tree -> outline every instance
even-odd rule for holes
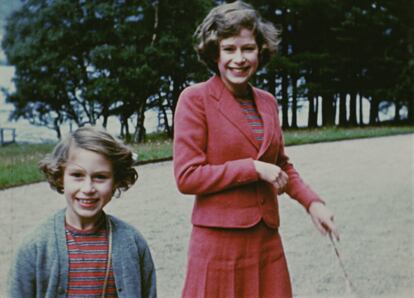
[[[122,124],[122,134],[129,134],[129,119],[135,118],[134,141],[142,141],[145,136],[144,119],[145,111],[155,103],[165,105],[165,98],[169,108],[174,109],[179,92],[199,73],[201,68],[196,59],[192,49],[191,36],[199,19],[211,5],[211,1],[129,1],[112,1],[28,0],[23,4],[22,8],[9,18],[6,29],[6,34],[3,44],[9,62],[16,67],[16,93],[7,95],[7,100],[15,104],[16,110],[15,116],[30,118],[33,123],[43,124],[52,117],[40,116],[49,111],[54,115],[60,114],[58,123],[68,120],[74,121],[77,125],[94,124],[101,118],[105,126],[110,116],[118,116]],[[42,108],[42,113],[25,113],[33,107]],[[163,100],[152,100],[161,93]]]
[[[163,117],[166,131],[172,134],[174,124],[169,122],[169,113],[174,113],[179,94],[188,84],[206,79],[211,74],[198,62],[193,48],[192,35],[196,27],[212,6],[225,1],[201,0],[89,1],[79,0],[28,0],[7,20],[5,37],[2,44],[9,62],[15,66],[16,92],[6,94],[6,100],[15,105],[14,118],[28,118],[33,124],[51,126],[60,137],[60,126],[68,120],[80,126],[101,120],[105,127],[109,117],[116,116],[121,123],[121,135],[138,142],[145,139],[145,112],[152,108],[158,109]],[[408,8],[414,6],[409,0],[364,0],[355,2],[350,0],[333,1],[325,0],[283,0],[278,2],[262,0],[250,0],[264,17],[283,30],[279,54],[255,77],[257,85],[272,92],[281,101],[282,123],[285,128],[297,126],[297,111],[301,98],[309,102],[308,127],[317,127],[318,112],[322,112],[322,125],[335,125],[337,104],[339,104],[339,125],[362,125],[362,96],[371,101],[370,124],[378,122],[378,113],[384,101],[397,107],[395,121],[403,121],[399,107],[407,107],[410,124],[414,121],[413,101],[414,71],[412,18]],[[359,98],[359,124],[357,120],[357,98]],[[288,118],[289,108],[292,113],[291,124]],[[134,131],[129,127],[132,122]]]
[[[153,106],[157,106],[163,113],[167,131],[171,134],[173,130],[169,125],[166,110],[170,110],[173,115],[179,95],[183,89],[191,83],[205,79],[209,74],[204,65],[197,61],[196,53],[193,47],[193,34],[197,26],[207,14],[210,9],[213,5],[212,1],[204,0],[191,1],[181,0],[165,0],[159,2],[159,23],[157,29],[157,40],[155,43],[155,48],[156,54],[153,58],[160,77],[157,96],[153,97]]]
[[[282,28],[282,36],[281,51],[274,62],[262,76],[268,86],[273,86],[275,79],[270,78],[273,73],[277,73],[281,84],[283,119],[284,127],[288,127],[287,120],[288,98],[291,98],[292,115],[295,115],[296,103],[295,88],[297,81],[304,82],[299,89],[304,91],[303,95],[308,98],[309,108],[308,126],[312,127],[316,126],[318,99],[322,99],[322,125],[335,125],[336,102],[339,102],[339,125],[362,125],[362,96],[371,100],[371,121],[378,119],[379,103],[383,100],[395,103],[397,107],[406,105],[411,116],[412,97],[412,75],[413,31],[413,23],[409,8],[414,6],[406,0],[392,1],[386,0],[378,1],[366,0],[357,2],[348,0],[337,1],[319,0],[287,0],[276,2],[257,0],[251,2],[262,11],[263,16]],[[359,124],[356,111],[359,98]],[[293,116],[291,126],[295,126]],[[396,121],[400,118],[397,112]]]
[[[105,36],[94,33],[98,22],[101,26],[108,25],[100,21],[99,9],[92,13],[87,3],[67,1],[56,1],[32,0],[24,3],[21,9],[12,14],[7,23],[5,37],[2,44],[9,62],[16,67],[16,75],[14,79],[16,84],[16,93],[8,95],[7,100],[15,104],[16,109],[15,116],[28,118],[34,123],[44,123],[49,119],[43,117],[47,110],[59,116],[60,122],[70,120],[81,126],[87,123],[95,124],[103,110],[107,110],[111,102],[98,96],[102,91],[102,81],[108,76],[104,69],[98,69],[91,59],[91,54],[102,42]],[[32,106],[40,110],[35,113],[28,113],[23,110],[30,110]]]

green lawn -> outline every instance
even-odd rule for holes
[[[0,189],[41,181],[43,177],[37,166],[38,162],[44,157],[44,155],[52,150],[54,144],[12,144],[0,148]],[[286,146],[310,143],[333,141],[339,140],[361,138],[384,136],[408,133],[414,133],[414,126],[381,126],[379,127],[351,128],[347,129],[333,127],[329,128],[288,130],[284,133]],[[138,162],[143,163],[155,160],[161,160],[171,158],[172,154],[172,142],[164,136],[156,135],[150,135],[147,139],[147,143],[130,145],[134,151],[138,153],[139,158]]]
[[[377,127],[372,127],[340,128],[334,127],[311,129],[305,129],[289,130],[284,133],[286,146],[293,145],[297,145],[311,143],[325,142],[351,139],[375,137],[409,133],[414,133],[414,126],[379,126]]]
[[[50,152],[53,148],[53,144],[11,144],[0,148],[0,189],[44,180],[42,174],[38,169],[37,163],[43,158],[46,153]]]

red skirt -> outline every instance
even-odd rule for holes
[[[211,228],[194,226],[191,235],[188,256],[187,273],[182,297],[189,298],[237,298],[246,297],[251,298],[280,297],[287,298],[292,297],[291,284],[281,239],[277,230],[268,227],[261,222],[252,228],[244,229]]]

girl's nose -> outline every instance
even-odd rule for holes
[[[243,53],[239,50],[237,51],[236,51],[234,59],[234,61],[238,63],[242,63],[246,61],[245,60]]]
[[[85,193],[92,193],[96,191],[96,189],[95,189],[93,181],[90,179],[85,179],[82,184],[81,190]]]

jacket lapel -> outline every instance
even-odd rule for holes
[[[259,151],[259,147],[257,142],[254,136],[251,128],[248,124],[238,102],[226,87],[218,76],[214,76],[210,81],[210,94],[214,99],[218,101],[219,112],[240,131],[243,136]]]

